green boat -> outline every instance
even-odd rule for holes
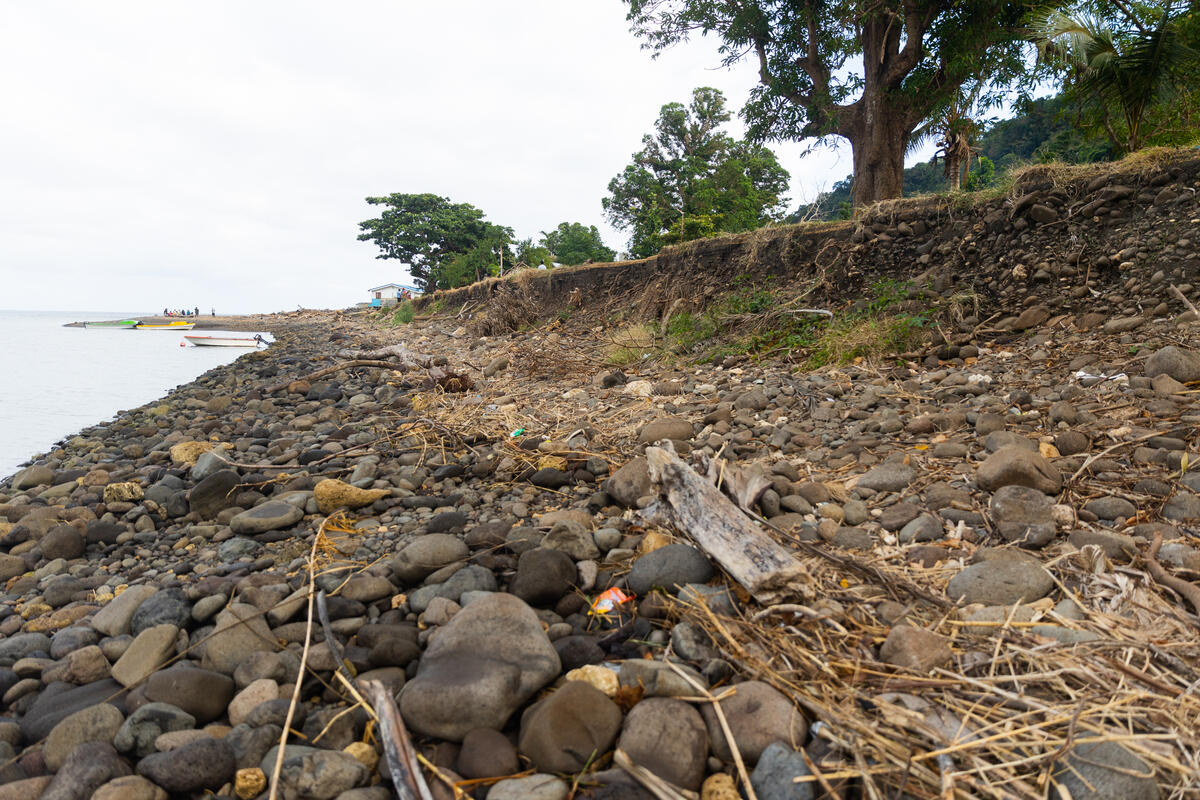
[[[88,322],[84,323],[84,328],[126,329],[131,329],[136,327],[140,324],[140,320],[130,320],[116,320],[108,321]]]

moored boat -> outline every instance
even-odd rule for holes
[[[128,320],[117,320],[107,321],[87,322],[83,323],[83,327],[88,328],[119,329],[133,329],[141,324],[139,320]]]
[[[191,335],[183,337],[195,346],[249,347],[265,346],[269,343],[259,335],[251,337],[214,336]]]
[[[195,326],[195,322],[175,321],[165,323],[142,323],[140,322],[136,325],[137,329],[158,330],[192,330]]]

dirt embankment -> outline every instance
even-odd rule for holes
[[[1054,165],[1029,169],[1004,193],[908,199],[879,204],[855,222],[800,224],[687,243],[643,260],[542,271],[530,270],[419,299],[417,309],[478,307],[492,300],[531,302],[542,316],[573,306],[590,309],[627,309],[650,320],[666,313],[702,309],[723,296],[737,282],[775,281],[808,295],[807,304],[835,308],[864,296],[879,280],[908,282],[935,296],[957,298],[962,316],[980,321],[1020,315],[1029,306],[1045,306],[1053,315],[1068,310],[1103,314],[1105,319],[1160,314],[1173,299],[1169,284],[1196,284],[1200,273],[1200,255],[1194,245],[1200,232],[1196,191],[1200,186],[1200,157],[1192,150],[1145,155],[1116,165],[1069,167]]]
[[[938,199],[883,206],[853,225],[789,228],[690,244],[646,261],[533,274],[463,289],[410,324],[389,327],[369,313],[299,312],[273,318],[274,345],[208,372],[157,401],[81,431],[0,484],[1,797],[229,796],[371,800],[392,795],[393,704],[424,760],[413,768],[440,798],[627,800],[691,797],[1131,798],[1193,798],[1200,787],[1200,408],[1200,326],[1185,310],[1196,299],[1197,159],[1178,155],[1127,164],[1110,173],[1029,172],[1012,192],[969,207]],[[874,331],[873,308],[930,319],[900,358],[828,358],[820,369],[751,342],[737,355],[699,359],[691,345],[782,323],[798,300]],[[814,349],[809,328],[784,328],[801,349]],[[639,326],[646,341],[611,340]]]

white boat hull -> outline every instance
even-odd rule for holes
[[[260,343],[266,344],[255,338],[237,337],[192,336],[183,337],[195,346],[243,347],[258,347]]]

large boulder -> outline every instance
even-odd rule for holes
[[[217,615],[215,629],[205,644],[201,667],[232,675],[237,666],[256,652],[276,650],[275,641],[261,611],[253,606],[241,603],[234,603]]]
[[[229,524],[235,534],[254,535],[293,526],[303,518],[303,509],[282,500],[271,500],[234,516]]]
[[[63,764],[38,800],[86,800],[102,785],[113,779],[131,774],[129,766],[117,753],[111,744],[104,742],[87,742],[77,746],[66,758]]]
[[[662,417],[651,421],[643,426],[639,433],[638,438],[639,443],[650,444],[665,439],[685,441],[690,440],[694,433],[692,423],[686,420],[676,417]]]
[[[615,503],[628,508],[633,508],[638,498],[650,494],[651,490],[651,481],[648,471],[648,463],[644,457],[638,457],[629,461],[610,476],[604,485],[604,490]]]
[[[751,776],[751,783],[759,800],[811,800],[814,796],[813,784],[809,782],[796,783],[794,778],[811,776],[803,754],[779,741],[767,747],[762,754]]]
[[[229,676],[215,671],[184,666],[159,671],[150,676],[146,684],[146,696],[150,701],[171,704],[194,716],[199,724],[206,724],[221,717],[233,696],[234,682]]]
[[[237,472],[231,469],[222,469],[207,475],[196,484],[188,493],[187,497],[191,511],[196,513],[201,519],[214,519],[220,511],[233,505],[233,492],[241,482]]]
[[[1013,445],[1009,445],[1001,448],[986,459],[978,468],[976,478],[980,488],[989,491],[996,491],[1002,487],[1012,485],[1029,487],[1047,494],[1056,495],[1062,489],[1062,475],[1051,463],[1037,452]]]
[[[13,476],[11,486],[14,491],[22,491],[44,485],[51,485],[55,476],[53,470],[43,465],[33,465],[18,472]]]
[[[539,771],[549,773],[576,773],[610,749],[622,724],[621,709],[601,691],[582,681],[568,681],[558,690],[529,708],[522,716],[518,748]]]
[[[617,745],[619,749],[624,750],[632,761],[675,785],[694,791],[699,788],[705,774],[708,749],[708,736],[701,714],[684,701],[660,697],[644,699],[632,708],[626,717]]]
[[[52,729],[43,746],[43,756],[47,767],[52,771],[57,771],[62,767],[68,755],[79,745],[86,742],[98,742],[111,743],[124,722],[124,718],[120,711],[113,706],[105,703],[101,703],[73,713],[62,720]]]
[[[391,562],[392,569],[399,580],[408,583],[417,583],[444,566],[466,559],[469,553],[468,547],[459,537],[444,533],[431,533],[418,538],[401,549]]]
[[[556,603],[568,591],[576,580],[576,567],[570,556],[558,550],[536,548],[522,554],[519,559],[516,574],[510,586],[510,592],[531,605],[540,606]]]
[[[720,705],[742,758],[749,764],[755,764],[767,746],[776,741],[783,741],[793,747],[799,747],[804,743],[808,728],[805,718],[790,700],[781,692],[768,684],[758,681],[746,681],[736,684],[734,694],[721,701]],[[706,703],[701,709],[708,731],[714,755],[726,762],[733,762],[733,756],[723,729],[712,705]]]
[[[406,684],[400,695],[400,709],[407,725],[420,734],[460,742],[467,732],[476,728],[501,729],[515,710],[558,675],[561,662],[533,610],[516,596],[497,593],[473,601],[432,637],[413,680]]]
[[[1088,798],[1092,800],[1158,800],[1160,795],[1153,769],[1126,748],[1116,742],[1089,742],[1075,745],[1065,756],[1054,763],[1050,796],[1052,800],[1064,800],[1068,798]]]
[[[131,688],[147,678],[175,654],[177,641],[180,629],[173,624],[162,624],[146,629],[139,634],[112,667],[111,676],[124,687]]]
[[[222,739],[204,737],[165,752],[154,753],[142,759],[137,766],[138,773],[170,792],[172,796],[185,795],[207,789],[216,790],[233,779],[236,768],[235,754],[231,745]]]
[[[643,596],[656,587],[660,587],[672,593],[679,587],[692,583],[705,584],[713,575],[713,568],[704,554],[698,549],[686,544],[678,543],[667,545],[649,552],[636,560],[628,577],[628,585],[636,595]]]
[[[1200,353],[1170,345],[1158,350],[1147,359],[1145,365],[1145,375],[1151,378],[1165,374],[1178,381],[1185,383],[1200,380]]]
[[[1054,579],[1037,558],[1017,550],[992,550],[980,552],[981,560],[965,568],[948,583],[946,593],[951,600],[962,600],[966,605],[978,603],[990,606],[1009,606],[1021,602],[1030,603],[1047,595],[1054,587]]]
[[[1054,538],[1056,531],[1055,521],[1053,517],[1053,500],[1043,492],[1027,486],[1009,485],[997,489],[990,501],[990,510],[997,531],[1005,540],[1030,547],[1043,547]]]
[[[145,584],[138,584],[127,588],[96,613],[91,622],[93,628],[103,634],[110,636],[118,636],[130,632],[132,619],[141,603],[157,593],[156,587]]]

